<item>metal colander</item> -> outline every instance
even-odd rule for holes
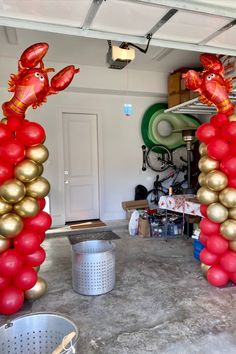
[[[36,313],[34,314],[22,316],[15,319],[0,327],[0,354],[51,354],[62,341],[65,336],[72,332],[76,332],[76,335],[73,339],[71,344],[76,348],[76,344],[78,339],[78,330],[75,324],[68,319],[60,315],[51,313]],[[72,348],[65,352],[68,354],[72,354],[73,352]],[[66,348],[71,347],[70,343]]]
[[[100,240],[90,240],[78,243],[72,246],[72,286],[75,291],[83,295],[98,295],[106,293],[112,290],[115,285],[115,244],[110,241]]]

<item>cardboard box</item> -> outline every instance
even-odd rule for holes
[[[181,89],[181,82],[182,74],[181,72],[177,72],[170,75],[169,74],[168,81],[168,94],[179,93]]]
[[[137,209],[140,210],[148,209],[149,205],[147,200],[135,200],[131,201],[126,201],[122,202],[122,207],[126,212],[126,216],[127,220],[129,220],[133,211]]]
[[[184,90],[186,91],[182,91],[180,96],[180,100],[182,104],[183,103],[189,100],[190,98],[190,91],[188,90]]]
[[[172,94],[168,95],[168,108],[170,108],[177,105],[181,103],[181,97],[180,93],[174,93],[176,94]]]
[[[200,94],[198,92],[190,91],[189,100],[190,98],[190,100],[194,98],[199,97]]]
[[[139,236],[143,238],[146,238],[150,237],[150,224],[148,219],[145,219],[141,217],[139,217],[138,233],[138,237]]]

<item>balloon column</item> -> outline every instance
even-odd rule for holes
[[[200,188],[197,193],[197,197],[201,204],[201,212],[203,217],[200,223],[200,240],[206,247],[200,252],[201,268],[209,283],[215,286],[225,286],[230,280],[236,284],[236,117],[234,114],[234,105],[229,99],[228,95],[232,88],[231,79],[224,79],[224,66],[217,56],[210,54],[201,54],[200,60],[204,68],[202,72],[198,73],[192,70],[188,71],[184,76],[187,87],[191,90],[199,92],[201,101],[209,105],[213,104],[217,107],[218,113],[211,118],[210,122],[202,124],[197,131],[197,137],[201,142],[199,150],[201,157],[199,161],[199,168],[201,172],[199,176],[199,180]]]
[[[22,306],[25,299],[33,300],[39,298],[46,290],[47,286],[46,281],[37,274],[38,269],[45,259],[45,252],[41,245],[44,240],[46,231],[51,225],[51,216],[43,210],[45,205],[45,196],[49,193],[50,187],[49,182],[42,176],[43,170],[43,163],[48,159],[48,150],[44,144],[45,138],[45,130],[40,124],[26,120],[25,115],[27,108],[31,106],[35,108],[45,102],[48,95],[55,94],[64,89],[69,85],[75,74],[79,72],[73,65],[66,67],[55,75],[49,84],[48,73],[55,69],[45,67],[42,60],[48,49],[48,43],[36,43],[24,51],[18,63],[18,73],[10,75],[9,90],[14,93],[12,98],[7,102],[3,103],[2,108],[4,116],[0,123],[0,314],[11,314],[17,312]]]

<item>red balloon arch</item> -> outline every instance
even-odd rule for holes
[[[18,74],[11,74],[9,82],[9,90],[14,94],[8,102],[3,103],[2,108],[4,116],[0,123],[0,263],[0,313],[7,315],[17,312],[22,306],[26,298],[37,299],[44,293],[47,287],[46,281],[37,275],[40,266],[45,260],[46,254],[41,245],[45,238],[45,233],[51,226],[51,216],[43,210],[45,206],[45,198],[50,189],[49,182],[41,175],[43,171],[43,163],[48,159],[48,152],[44,143],[46,136],[44,128],[38,123],[28,121],[25,117],[27,109],[31,106],[35,109],[46,101],[48,95],[55,94],[65,89],[71,82],[75,74],[79,72],[72,64],[58,72],[49,82],[48,73],[55,69],[45,67],[43,61],[49,47],[47,43],[36,43],[25,50],[18,62]]]
[[[215,286],[225,286],[230,280],[236,284],[236,115],[234,115],[235,106],[230,100],[228,96],[232,89],[232,78],[224,78],[224,66],[218,56],[210,54],[201,54],[200,61],[203,66],[203,70],[199,72],[192,70],[183,75],[188,88],[199,93],[201,102],[209,105],[214,104],[219,112],[212,117],[209,122],[202,124],[198,129],[196,134],[201,143],[199,149],[201,156],[199,163],[199,168],[201,172],[201,176],[199,180],[201,187],[198,191],[197,196],[201,204],[200,209],[203,217],[200,223],[200,240],[205,247],[200,254],[200,259],[203,265],[209,266],[206,275],[209,283]]]

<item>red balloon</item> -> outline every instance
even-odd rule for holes
[[[217,160],[221,160],[225,158],[229,155],[230,151],[230,148],[229,143],[222,139],[218,138],[217,138],[213,140],[209,142],[209,143],[207,146],[208,155],[212,158]]]
[[[222,287],[220,286],[224,286],[228,283],[229,279],[229,275],[218,265],[213,265],[207,272],[207,279],[209,283],[215,286]]]
[[[44,261],[46,257],[46,255],[45,251],[41,246],[37,251],[31,254],[27,255],[24,257],[24,261],[25,265],[32,267],[36,267],[42,264]]]
[[[205,217],[207,217],[207,213],[206,213],[208,206],[208,205],[201,204],[200,206],[200,210],[201,214]]]
[[[12,249],[8,249],[8,250],[0,254],[0,274],[4,277],[14,277],[20,270],[22,266],[23,262],[22,257],[16,250]]]
[[[10,139],[6,141],[5,141],[3,145],[1,146],[0,151],[0,158],[3,159],[9,163],[10,163],[14,164],[19,162],[24,159],[25,155],[25,150],[24,145],[20,142],[14,139]]]
[[[236,156],[228,156],[222,160],[220,164],[220,168],[225,174],[235,176],[236,174]]]
[[[236,284],[236,272],[232,273],[230,273],[229,276],[232,282]]]
[[[229,243],[226,239],[219,235],[212,235],[207,241],[207,249],[211,252],[218,255],[225,253],[227,251]]]
[[[229,143],[230,149],[230,155],[233,155],[231,156],[236,155],[236,143]]]
[[[232,175],[228,176],[228,187],[235,188],[236,188],[236,176],[230,176]]]
[[[16,136],[24,145],[29,146],[34,146],[40,144],[44,141],[46,136],[45,133],[44,129],[40,124],[33,122],[26,122],[16,131]]]
[[[11,279],[9,278],[4,277],[0,275],[0,291],[9,286],[11,282]]]
[[[37,273],[35,269],[31,267],[23,267],[19,273],[18,273],[14,279],[14,285],[18,288],[25,291],[26,290],[30,289],[36,284],[37,280]]]
[[[223,135],[224,139],[230,142],[236,142],[236,123],[235,121],[231,121],[224,125],[222,130],[221,131]]]
[[[202,232],[200,232],[199,239],[199,240],[205,247],[207,244],[208,239],[212,236],[207,235]]]
[[[39,232],[41,233],[37,233],[37,236],[39,240],[40,244],[45,240],[46,234],[43,232]]]
[[[43,210],[45,207],[46,203],[46,199],[44,198],[38,198],[37,200],[40,210]]]
[[[29,218],[25,218],[24,221],[25,228],[29,229],[33,231],[44,232],[50,228],[52,221],[51,217],[49,214],[44,211],[40,211],[36,216]]]
[[[221,258],[220,260],[220,264],[224,270],[230,273],[232,273],[236,272],[236,253],[232,251],[228,250]]]
[[[14,174],[14,170],[13,165],[9,164],[9,163],[2,160],[0,162],[0,184],[1,184],[8,180],[12,178]]]
[[[218,234],[219,234],[220,228],[220,224],[212,221],[207,218],[202,218],[202,219],[199,224],[199,226],[202,232],[207,235]]]
[[[11,130],[10,130],[6,124],[0,123],[0,143],[4,142],[4,141],[9,139],[13,137]]]
[[[23,305],[24,301],[24,292],[21,290],[13,286],[6,287],[8,288],[3,289],[1,293],[0,294],[0,313],[1,313],[5,315],[9,315],[15,313],[20,310]]]
[[[211,265],[210,266],[217,264],[219,261],[219,256],[215,254],[214,254],[208,250],[206,249],[208,248],[204,248],[200,253],[200,258],[201,262],[207,265]]]
[[[210,123],[205,123],[198,127],[198,128],[196,132],[196,135],[199,140],[204,143],[207,144],[209,143],[211,139],[213,139],[217,137],[217,129]]]
[[[20,128],[20,126],[24,123],[24,119],[21,117],[16,116],[12,115],[10,116],[8,116],[7,121],[7,126],[12,132],[16,132],[16,130]]]
[[[25,254],[29,254],[33,253],[39,249],[40,245],[40,239],[37,233],[28,229],[24,229],[22,232],[17,235],[18,236],[14,238],[14,245],[16,249],[19,253]]]
[[[221,128],[228,122],[229,122],[228,118],[225,114],[221,113],[219,113],[215,115],[210,119],[210,122],[213,126],[217,128]]]

